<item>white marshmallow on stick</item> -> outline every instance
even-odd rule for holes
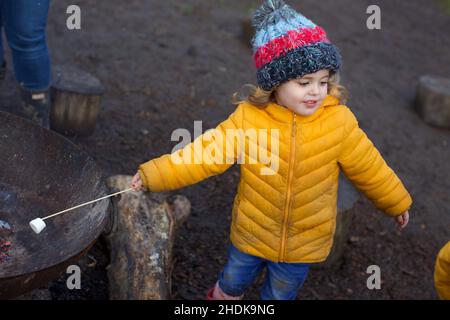
[[[37,234],[39,234],[46,226],[44,220],[54,217],[66,212],[88,205],[102,200],[108,198],[127,192],[134,190],[134,188],[130,188],[125,190],[108,195],[95,200],[90,201],[76,206],[59,212],[45,217],[43,218],[37,218],[29,222],[29,224],[33,231]]]
[[[29,222],[29,224],[33,231],[37,234],[39,234],[46,226],[45,222],[41,218],[37,218],[33,220]]]

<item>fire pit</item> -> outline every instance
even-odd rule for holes
[[[103,196],[108,193],[100,171],[91,157],[62,136],[39,127],[30,122],[0,111],[0,218],[3,228],[0,229],[0,239],[3,257],[0,261],[0,299],[11,298],[43,285],[55,278],[69,265],[74,263],[89,250],[108,222],[108,211],[109,201],[102,201],[76,210],[48,221],[47,228],[40,234],[35,234],[28,225],[30,220]]]

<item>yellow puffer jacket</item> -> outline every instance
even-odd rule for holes
[[[215,128],[198,137],[191,143],[173,153],[179,157],[174,159],[167,154],[141,165],[138,170],[145,186],[152,192],[173,190],[196,183],[208,177],[222,173],[236,161],[241,164],[241,178],[233,205],[230,240],[241,251],[277,262],[297,262],[310,263],[324,261],[331,250],[336,223],[338,178],[340,166],[355,186],[365,194],[379,209],[392,216],[397,216],[410,208],[413,201],[402,183],[358,125],[357,120],[349,108],[343,105],[334,96],[328,96],[315,113],[309,116],[301,116],[273,102],[264,109],[246,103],[240,104],[232,114]],[[245,134],[245,139],[215,139],[221,134],[225,136],[228,129],[235,130],[267,129],[266,139],[257,140],[250,134]],[[212,156],[223,155],[233,142],[246,151],[239,157],[234,145],[235,154],[218,164],[211,160]],[[256,161],[251,150],[255,146],[277,159],[278,164],[274,166],[272,161]],[[279,136],[278,151],[268,135],[276,136],[277,131]],[[201,150],[195,149],[195,145],[200,146]]]
[[[439,253],[436,261],[434,278],[435,282],[435,286],[437,291],[440,298],[446,300],[450,300],[450,241],[441,250]]]

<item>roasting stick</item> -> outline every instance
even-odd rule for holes
[[[44,220],[49,219],[62,214],[93,203],[109,198],[114,196],[134,190],[133,188],[128,188],[128,189],[108,195],[95,200],[90,201],[62,211],[53,214],[42,218],[37,218],[31,221],[30,222],[29,224],[35,233],[39,234],[46,226]]]

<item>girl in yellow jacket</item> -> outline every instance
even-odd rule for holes
[[[450,242],[448,242],[441,250],[438,255],[435,266],[435,272],[434,276],[435,284],[436,289],[440,298],[444,300],[450,300]]]
[[[331,250],[336,223],[338,176],[341,168],[352,183],[370,199],[376,207],[393,217],[400,228],[407,226],[412,199],[402,183],[358,125],[358,121],[349,108],[343,105],[345,91],[338,83],[338,71],[341,65],[341,58],[337,49],[329,40],[324,30],[280,0],[267,0],[252,18],[257,31],[252,41],[258,86],[252,86],[248,97],[237,103],[237,108],[226,120],[182,148],[140,165],[131,187],[157,192],[172,190],[188,186],[225,171],[234,163],[240,163],[241,176],[233,206],[228,261],[215,285],[208,292],[207,299],[239,299],[265,266],[267,275],[260,294],[261,299],[295,299],[312,263],[324,261]]]

